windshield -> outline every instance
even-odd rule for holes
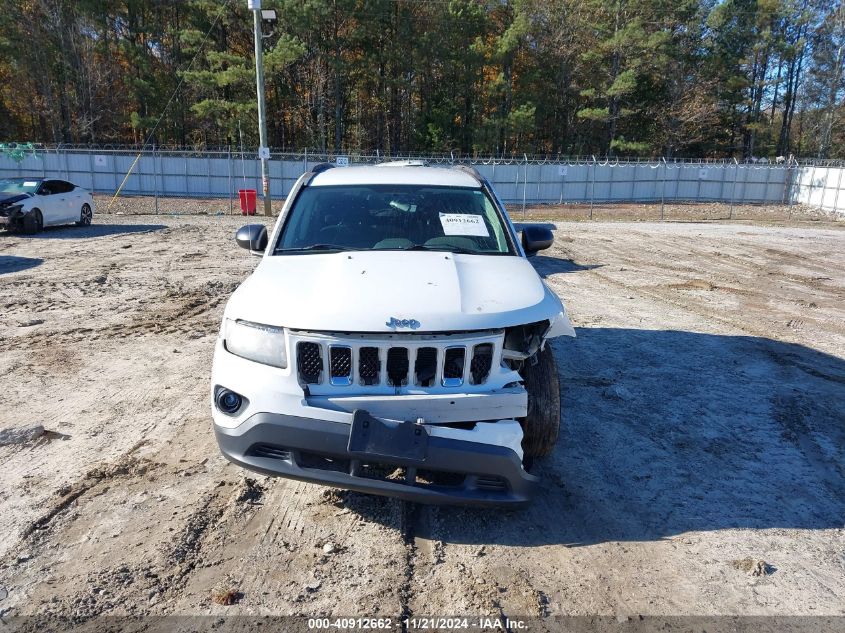
[[[0,192],[10,194],[31,193],[35,193],[40,183],[40,180],[34,179],[14,178],[16,179],[0,179]]]
[[[504,222],[497,208],[482,189],[450,187],[427,187],[416,185],[345,185],[334,186],[307,187],[302,190],[289,213],[274,254],[352,250],[437,250],[475,254],[513,254]]]

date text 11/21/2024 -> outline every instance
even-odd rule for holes
[[[407,630],[527,630],[527,622],[517,619],[485,617],[440,617],[422,616],[416,617],[396,619],[390,618],[368,618],[364,617],[350,618],[308,618],[308,630],[388,630],[401,627]]]

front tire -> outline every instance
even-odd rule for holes
[[[22,229],[24,234],[29,235],[33,235],[39,232],[43,227],[43,218],[39,209],[33,209],[22,218]]]
[[[533,458],[548,456],[553,450],[560,432],[561,409],[559,377],[555,360],[550,344],[547,342],[543,350],[536,353],[537,364],[532,364],[531,359],[527,360],[521,372],[528,395],[528,409],[527,416],[521,420],[523,429],[523,438],[522,445],[527,464],[532,462]]]
[[[76,223],[77,226],[89,226],[91,223],[93,214],[90,206],[87,203],[82,206],[80,214],[80,219]]]

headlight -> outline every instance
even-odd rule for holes
[[[287,359],[284,332],[283,328],[259,324],[241,320],[234,320],[226,319],[224,329],[224,336],[226,349],[233,354],[256,362],[281,368],[287,368]]]

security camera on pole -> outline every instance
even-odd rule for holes
[[[261,0],[247,0],[249,10],[253,11],[254,21],[255,55],[260,147],[259,148],[259,156],[261,163],[263,201],[265,216],[272,216],[268,162],[270,156],[267,142],[266,121],[266,111],[264,90],[263,45],[262,21],[275,22],[276,18],[275,11],[270,10],[266,11],[261,11]]]

